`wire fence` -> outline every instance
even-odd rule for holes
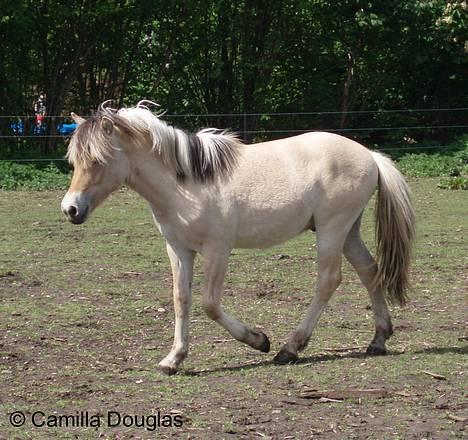
[[[390,147],[375,148],[375,150],[383,152],[401,151],[408,152],[420,152],[420,150],[457,150],[461,147],[452,145],[431,145],[427,146]],[[4,159],[0,159],[0,163],[5,162],[25,163],[44,162],[65,162],[68,160],[63,157],[51,157],[45,158],[20,158]]]
[[[408,126],[386,127],[373,127],[351,128],[327,128],[323,131],[338,133],[345,132],[365,132],[390,131],[413,130],[426,130],[449,129],[457,129],[468,128],[468,125],[435,125],[433,126]],[[247,130],[235,130],[236,133],[241,134],[263,134],[261,135],[288,133],[295,134],[299,134],[316,131],[320,131],[317,129],[296,129],[286,128],[281,130],[269,129]],[[59,135],[33,134],[29,135],[19,134],[11,134],[9,135],[0,135],[0,139],[67,139],[70,135]]]
[[[260,116],[286,116],[309,115],[341,115],[345,114],[349,115],[356,114],[378,114],[401,113],[418,113],[449,112],[468,111],[468,107],[458,107],[454,108],[436,108],[394,109],[357,110],[345,111],[321,111],[299,112],[259,112],[251,113],[247,112],[233,113],[206,113],[194,114],[186,113],[182,114],[172,113],[162,113],[166,117],[219,117]],[[28,115],[0,115],[0,119],[30,118],[34,118],[34,116]],[[45,118],[53,118],[58,119],[65,118],[69,118],[68,116],[58,115],[46,115]],[[86,118],[92,115],[82,116],[82,117]]]
[[[423,150],[449,150],[459,148],[450,143],[457,135],[468,133],[468,107],[450,108],[381,109],[373,110],[289,112],[218,113],[190,114],[163,113],[160,117],[166,121],[193,130],[201,126],[210,126],[227,127],[238,134],[246,142],[270,140],[315,131],[325,131],[343,134],[384,152],[401,151],[409,152]],[[38,131],[34,115],[0,115],[0,156],[4,156],[2,143],[10,146],[10,151],[20,152],[23,146],[28,146],[28,151],[40,150],[41,145],[52,140],[62,146],[57,151],[62,150],[66,140],[73,133],[72,121],[69,117],[58,115],[46,115]],[[0,162],[46,162],[65,161],[62,157],[40,157],[0,159]],[[433,141],[431,142],[420,142],[415,138]],[[66,126],[70,132],[61,131]]]

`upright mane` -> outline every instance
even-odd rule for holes
[[[143,100],[134,107],[117,110],[101,105],[97,113],[79,125],[72,138],[67,153],[68,160],[73,164],[79,164],[84,167],[88,167],[93,163],[106,164],[114,149],[111,137],[106,133],[105,122],[107,120],[128,137],[139,147],[149,147],[152,152],[159,154],[166,165],[174,170],[179,180],[191,179],[201,182],[212,181],[215,177],[228,175],[236,166],[239,150],[242,144],[235,134],[211,128],[201,130],[197,133],[189,133],[183,130],[170,126],[149,110]]]

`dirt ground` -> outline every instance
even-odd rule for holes
[[[225,309],[242,321],[262,329],[271,339],[272,353],[260,353],[238,343],[204,315],[200,306],[201,266],[197,260],[191,325],[191,351],[179,374],[167,378],[157,370],[157,364],[171,348],[173,329],[170,270],[162,239],[152,224],[147,207],[136,195],[123,190],[111,198],[87,224],[77,227],[66,223],[59,213],[60,192],[0,192],[0,439],[92,438],[127,439],[181,438],[186,439],[438,439],[465,438],[468,413],[467,388],[467,192],[438,190],[433,179],[411,181],[418,217],[418,237],[412,270],[413,287],[410,304],[403,308],[391,308],[395,334],[388,342],[388,356],[370,357],[364,352],[373,335],[373,322],[368,297],[349,265],[344,264],[344,280],[330,303],[298,365],[274,366],[271,359],[305,312],[313,291],[316,257],[313,233],[305,234],[283,246],[263,251],[233,251],[223,301]],[[363,225],[366,242],[373,243],[372,209],[368,211]]]

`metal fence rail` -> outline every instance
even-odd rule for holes
[[[464,117],[463,112],[468,112],[468,107],[459,107],[455,108],[358,110],[350,111],[279,112],[182,114],[164,113],[159,116],[169,123],[185,119],[185,125],[191,126],[196,123],[187,121],[195,119],[197,123],[223,121],[228,125],[246,141],[254,137],[264,139],[274,139],[281,135],[294,135],[314,131],[324,131],[347,134],[358,140],[372,139],[368,136],[392,136],[399,131],[412,133],[423,133],[428,130],[427,137],[438,132],[444,133],[444,136],[439,136],[440,143],[436,145],[424,145],[408,144],[408,146],[376,148],[380,151],[387,152],[396,151],[449,150],[458,148],[444,143],[444,139],[453,138],[455,134],[468,133],[468,115]],[[39,145],[49,139],[65,140],[71,136],[56,134],[55,127],[71,118],[66,116],[44,116],[45,124],[55,128],[47,133],[33,134],[34,116],[26,115],[0,115],[0,143],[3,139],[11,146],[20,149],[22,145],[31,145],[35,139]],[[406,125],[402,124],[392,125],[391,121],[395,115],[408,115],[415,122],[414,116],[418,114],[431,116],[429,120],[420,118],[427,121],[427,125],[419,123]],[[53,162],[66,160],[59,157],[35,157],[37,158],[0,159],[0,162]],[[375,115],[372,119],[376,121],[376,126],[370,126],[368,117],[366,126],[359,127],[360,115]],[[347,126],[341,127],[336,116],[348,115],[350,119]],[[23,122],[22,134],[12,132],[13,123]],[[215,118],[225,118],[218,121],[214,121]],[[330,118],[320,119],[321,115]],[[396,122],[402,122],[400,117]],[[2,153],[0,144],[0,158]],[[28,144],[22,143],[23,139]],[[369,142],[376,144],[380,142]]]
[[[435,125],[431,126],[408,126],[386,127],[374,127],[352,128],[327,128],[322,130],[329,132],[334,132],[338,133],[345,132],[354,132],[385,131],[410,130],[420,130],[453,129],[468,128],[468,125]],[[320,129],[283,129],[279,130],[265,129],[259,129],[257,130],[236,130],[236,133],[241,134],[262,134],[266,135],[271,134],[289,133],[298,134],[316,131]],[[67,139],[70,135],[33,135],[12,134],[8,135],[0,135],[0,139],[45,139],[52,138]]]
[[[296,116],[319,115],[336,115],[371,114],[379,114],[402,113],[447,112],[468,111],[468,107],[457,107],[453,108],[432,108],[426,109],[422,108],[416,109],[386,109],[364,110],[342,111],[321,111],[299,112],[260,112],[250,113],[246,112],[240,113],[218,113],[188,114],[164,113],[163,117],[241,117],[245,116],[249,117],[256,116]],[[0,119],[28,119],[26,118],[33,119],[34,115],[0,115]],[[64,119],[70,118],[70,116],[58,115],[46,115],[45,118]],[[91,115],[83,116],[85,119]]]
[[[398,151],[403,151],[409,153],[413,151],[430,150],[455,150],[460,148],[452,145],[429,145],[431,146],[401,147],[394,147],[374,148],[375,151],[385,152]],[[23,163],[46,162],[64,162],[68,160],[64,158],[57,157],[55,158],[34,158],[4,159],[0,159],[0,163],[5,162]]]

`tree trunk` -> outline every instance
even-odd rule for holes
[[[347,73],[346,78],[344,82],[343,89],[343,96],[342,101],[340,122],[339,124],[340,128],[344,128],[347,118],[347,112],[349,111],[350,93],[351,86],[354,78],[354,58],[352,52],[348,52],[347,57],[348,57],[347,68]]]

